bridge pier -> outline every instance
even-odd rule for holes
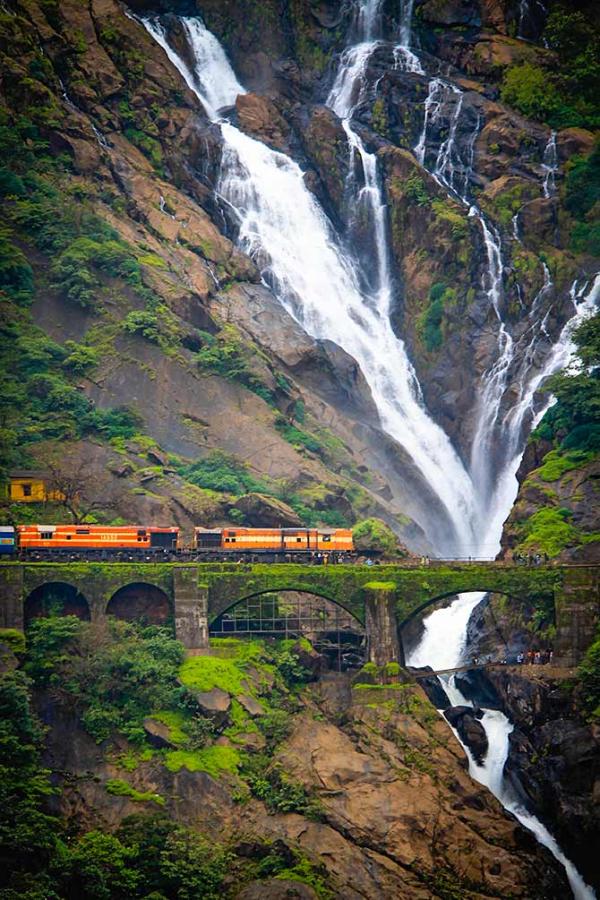
[[[198,583],[198,570],[196,566],[176,568],[173,571],[173,592],[175,627],[176,638],[188,649],[203,649],[209,647],[208,630],[208,585]]]
[[[556,621],[556,636],[554,644],[554,663],[559,666],[572,667],[580,663],[587,649],[595,638],[600,615],[600,569],[591,567],[573,567],[566,571],[561,588],[556,590],[555,597]]]
[[[0,628],[12,628],[24,631],[24,610],[23,606],[24,582],[24,573],[22,567],[7,567],[1,570],[2,578],[0,584]]]
[[[369,660],[378,666],[382,666],[389,662],[402,662],[401,648],[398,636],[398,625],[395,607],[395,598],[396,584],[392,582],[372,582],[365,585],[365,623]]]

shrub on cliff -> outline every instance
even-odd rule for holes
[[[573,335],[580,363],[579,367],[559,373],[549,380],[545,388],[553,393],[558,401],[546,413],[536,432],[537,436],[547,439],[562,439],[562,446],[570,451],[579,450],[595,450],[596,430],[600,424],[600,324],[600,314],[596,314],[581,325]]]
[[[138,627],[113,619],[102,626],[91,625],[71,616],[53,616],[33,621],[29,631],[26,669],[38,684],[48,683],[76,698],[84,726],[97,742],[111,738],[118,731],[136,744],[144,741],[143,719],[156,710],[174,708],[185,702],[187,691],[177,683],[179,667],[183,659],[183,647],[167,630],[156,627]]]
[[[597,128],[600,124],[600,31],[593,16],[585,16],[583,12],[574,10],[565,4],[556,4],[548,16],[544,37],[550,49],[554,50],[558,60],[558,65],[554,59],[552,68],[527,62],[512,66],[506,70],[501,91],[502,100],[521,111],[526,116],[545,122],[557,129],[570,127]]]
[[[578,674],[581,685],[584,702],[587,709],[591,714],[593,718],[600,720],[600,632],[597,639],[588,649],[583,661],[579,667]]]
[[[370,550],[379,551],[389,555],[397,555],[399,547],[397,537],[388,525],[380,519],[372,517],[358,523],[353,530],[353,540],[357,550]]]

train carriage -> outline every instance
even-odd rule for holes
[[[0,556],[8,556],[16,553],[17,545],[15,528],[12,526],[4,525],[0,525]]]

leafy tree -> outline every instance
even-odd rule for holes
[[[131,848],[124,846],[117,837],[98,831],[85,833],[70,850],[64,861],[64,869],[60,874],[65,896],[69,900],[79,900],[84,897],[93,900],[130,900],[135,894],[141,876],[130,866],[136,852]]]
[[[41,767],[39,758],[42,736],[41,728],[31,711],[29,699],[29,682],[22,672],[7,671],[0,676],[0,894],[5,888],[15,891],[14,897],[24,895],[24,889],[39,891],[39,896],[51,896],[48,880],[44,874],[56,850],[59,822],[43,811],[44,802],[52,791],[48,779],[48,773]]]
[[[110,739],[117,730],[134,743],[144,743],[143,719],[156,710],[185,706],[188,697],[187,690],[178,683],[178,671],[183,658],[183,647],[163,628],[153,627],[143,628],[113,619],[104,626],[82,623],[63,625],[74,617],[59,617],[35,621],[31,627],[31,642],[26,664],[28,670],[33,676],[52,681],[56,686],[76,698],[80,706],[82,723],[97,742]]]
[[[34,290],[34,282],[33,271],[22,251],[12,242],[10,233],[8,229],[0,227],[0,297],[4,294],[17,303],[24,305],[28,304],[32,299]]]
[[[94,511],[117,505],[118,499],[114,492],[123,490],[115,487],[114,481],[109,474],[98,469],[97,463],[90,457],[88,451],[82,446],[60,446],[53,451],[44,455],[45,465],[49,474],[46,481],[47,490],[62,495],[62,503],[71,515],[74,522],[79,523],[85,520]]]
[[[223,895],[223,883],[229,871],[229,866],[233,856],[219,845],[189,831],[179,829],[167,837],[161,857],[161,873],[166,885],[165,893],[169,896],[175,896],[180,900],[196,900],[201,897],[205,900],[219,900]]]
[[[30,625],[27,638],[27,655],[24,669],[37,685],[45,685],[54,674],[70,661],[73,647],[80,635],[83,626],[81,620],[75,616],[51,616],[35,619]]]

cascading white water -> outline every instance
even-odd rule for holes
[[[544,151],[542,167],[545,173],[543,188],[544,196],[547,200],[556,194],[556,174],[558,170],[558,158],[556,140],[556,131],[552,131],[549,139]]]
[[[515,349],[514,342],[503,320],[501,307],[503,296],[503,262],[501,238],[497,230],[486,218],[469,196],[469,181],[473,166],[475,142],[481,126],[481,117],[478,115],[466,147],[466,160],[462,155],[456,138],[462,114],[464,97],[463,91],[451,82],[435,77],[429,83],[428,95],[425,101],[423,127],[418,141],[414,149],[415,155],[435,179],[469,210],[469,216],[476,219],[481,229],[487,264],[484,270],[482,284],[498,322],[496,359],[483,377],[475,415],[476,425],[472,442],[470,471],[479,508],[478,517],[484,522],[487,510],[497,508],[499,496],[494,484],[495,453],[490,452],[498,440],[497,426]],[[439,123],[447,108],[452,110],[446,125],[446,135],[432,161],[428,157],[428,128]],[[488,553],[492,537],[488,526],[480,535],[479,546]]]
[[[357,16],[357,31],[358,43],[345,51],[341,58],[336,77],[326,103],[341,120],[348,140],[351,204],[354,208],[355,218],[363,223],[363,230],[373,234],[376,259],[376,283],[371,293],[376,296],[376,306],[387,319],[392,297],[392,286],[389,265],[386,225],[386,210],[379,181],[376,155],[366,150],[364,143],[352,126],[352,118],[357,105],[363,98],[363,90],[366,83],[366,68],[373,51],[378,44],[378,40],[368,40],[379,34],[381,0],[363,0],[359,6]],[[360,180],[357,176],[357,157],[360,162]]]
[[[400,0],[399,42],[394,49],[394,55],[396,68],[417,74],[424,74],[419,58],[411,49],[412,25],[412,17],[414,4],[414,0]]]
[[[474,500],[471,481],[445,432],[430,419],[421,401],[419,386],[402,342],[395,336],[389,320],[389,290],[381,288],[375,297],[365,297],[361,292],[356,268],[344,253],[329,220],[305,184],[302,171],[294,161],[244,134],[228,122],[220,122],[224,143],[218,191],[237,215],[240,245],[259,261],[263,274],[284,306],[313,338],[333,340],[357,360],[371,390],[384,429],[403,446],[438,497],[450,524],[435,532],[437,514],[428,519],[429,528],[440,549],[459,555],[465,552],[463,543],[472,546],[477,525],[474,519]],[[143,22],[216,122],[218,107],[231,105],[242,90],[223,52],[215,53],[214,38],[199,19],[181,18],[194,62],[193,71],[169,43],[164,27],[156,18]],[[371,179],[371,196],[375,196],[376,174],[366,166],[366,176]],[[342,85],[350,84],[344,103],[352,104],[351,79],[345,78]],[[217,84],[222,92],[215,100],[209,89]],[[380,273],[380,284],[390,277]]]

